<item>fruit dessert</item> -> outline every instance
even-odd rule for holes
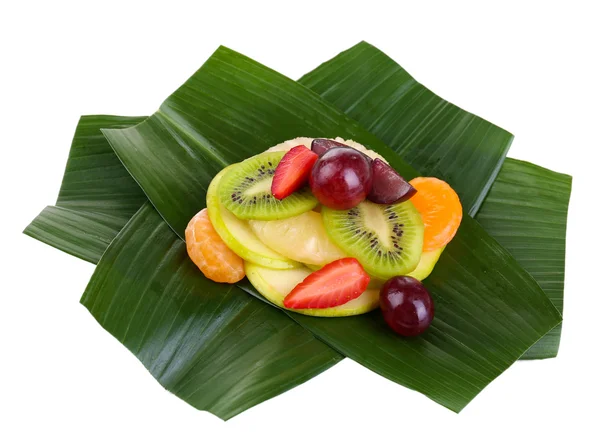
[[[382,156],[351,140],[316,138],[296,138],[270,148],[263,153],[227,167],[215,176],[207,191],[207,206],[191,220],[186,231],[186,244],[191,259],[209,279],[222,283],[235,283],[246,277],[260,294],[279,307],[303,314],[324,317],[337,317],[364,314],[380,307],[385,320],[394,331],[403,336],[415,336],[425,331],[433,319],[434,307],[432,298],[420,281],[429,276],[447,244],[452,240],[462,220],[462,206],[454,190],[444,181],[431,177],[418,177],[408,182],[394,170]]]

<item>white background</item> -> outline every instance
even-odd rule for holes
[[[0,11],[1,221],[2,230],[0,302],[0,440],[51,440],[299,439],[445,439],[449,440],[600,439],[598,424],[599,364],[598,210],[599,88],[599,15],[591,2],[407,2],[310,2],[217,1],[218,6],[176,2],[78,1],[3,1]],[[575,176],[569,216],[564,333],[558,359],[516,364],[486,389],[458,416],[416,393],[397,386],[347,360],[313,380],[224,423],[210,414],[199,412],[162,389],[131,354],[99,326],[78,301],[94,267],[22,235],[21,231],[44,206],[55,202],[75,124],[81,114],[100,113],[147,116],[223,43],[295,79],[363,38],[383,50],[427,86],[445,98],[505,128],[517,135],[509,155]]]

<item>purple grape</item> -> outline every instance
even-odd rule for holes
[[[320,156],[328,150],[332,148],[341,147],[349,148],[348,146],[339,142],[328,139],[322,138],[317,138],[312,141],[311,146],[311,150]]]
[[[348,147],[338,147],[326,151],[317,161],[313,167],[310,178],[310,188],[321,204],[333,209],[346,210],[356,206],[365,199],[371,189],[372,179],[371,164],[362,153]]]
[[[416,193],[416,189],[401,176],[390,166],[378,158],[375,158],[372,163],[373,183],[368,198],[371,201],[380,204],[390,204],[403,202],[409,199]]]
[[[429,326],[434,317],[434,303],[429,293],[423,285],[415,278],[408,276],[397,276],[388,280],[382,287],[380,291],[380,305],[385,320],[390,327],[397,333],[403,336],[415,336],[424,332]]]

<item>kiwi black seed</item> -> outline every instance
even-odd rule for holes
[[[319,203],[308,187],[299,190],[282,200],[275,199],[271,192],[271,186],[274,174],[277,166],[286,152],[266,152],[250,158],[233,166],[222,178],[218,188],[219,198],[224,207],[240,219],[271,220],[277,220],[292,217],[313,209]]]
[[[378,279],[386,280],[394,276],[407,274],[417,267],[422,253],[424,228],[423,222],[419,213],[410,201],[389,205],[381,205],[366,201],[349,210],[334,210],[323,206],[322,215],[326,229],[331,238],[344,252],[353,257],[357,258],[367,272]]]

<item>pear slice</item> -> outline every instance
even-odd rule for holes
[[[299,263],[287,258],[271,249],[258,239],[247,222],[238,218],[225,208],[220,202],[217,189],[221,178],[231,166],[224,169],[214,177],[208,188],[207,195],[207,205],[209,218],[213,226],[226,245],[245,261],[249,261],[269,268],[286,269],[298,267]]]
[[[245,271],[248,279],[260,294],[264,296],[267,300],[284,309],[283,302],[284,298],[291,292],[294,287],[305,279],[312,271],[305,267],[282,270],[267,268],[245,261]],[[339,317],[357,315],[366,313],[376,309],[379,305],[379,289],[373,288],[368,288],[365,292],[358,297],[344,304],[335,307],[319,309],[311,309],[291,310],[301,314],[322,317]]]
[[[321,266],[347,256],[330,239],[325,229],[321,214],[313,211],[309,211],[293,217],[281,220],[267,221],[250,220],[249,223],[252,230],[265,245],[284,256],[307,265]]]
[[[430,251],[422,252],[420,260],[416,268],[411,272],[406,275],[416,278],[421,281],[428,277],[433,270],[442,253],[446,246]]]

